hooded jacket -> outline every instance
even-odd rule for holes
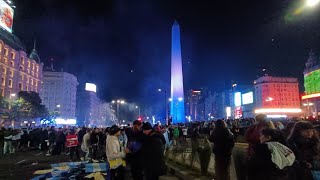
[[[123,159],[125,156],[125,154],[123,150],[121,149],[120,144],[118,137],[110,135],[107,136],[106,145],[106,155],[108,159],[110,166],[111,169],[115,169],[122,165],[123,165]]]

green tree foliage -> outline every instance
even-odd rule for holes
[[[44,105],[41,105],[41,99],[38,93],[34,92],[19,91],[18,95],[18,99],[12,103],[11,113],[13,118],[16,120],[25,120],[37,118],[43,118],[48,116],[49,115],[48,111]]]

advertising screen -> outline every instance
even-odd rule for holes
[[[252,104],[253,102],[253,92],[247,92],[249,93],[242,94],[242,104],[244,105],[248,104]]]
[[[91,91],[96,93],[96,85],[91,83],[86,83],[85,88],[86,91]]]
[[[304,80],[305,92],[306,94],[310,94],[319,93],[320,91],[320,69],[313,71],[304,75]]]
[[[1,15],[0,22],[0,26],[11,33],[12,33],[13,20],[14,12],[12,8],[5,2],[2,0],[0,0],[0,17]]]
[[[237,106],[241,106],[241,92],[236,92],[234,95],[234,105]]]

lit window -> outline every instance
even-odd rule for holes
[[[23,66],[24,62],[24,57],[22,55],[20,59],[20,64],[22,64]]]
[[[23,91],[23,88],[22,83],[19,83],[19,90],[22,91]]]
[[[12,80],[10,79],[9,78],[8,85],[11,89],[12,87]]]
[[[7,74],[7,70],[4,66],[3,68],[3,74],[6,75]]]
[[[32,71],[32,75],[34,76],[34,71]]]
[[[36,77],[38,78],[38,73],[36,73]]]
[[[31,64],[29,60],[28,63],[28,68],[30,68]]]
[[[0,44],[0,52],[2,52],[2,44]]]
[[[27,69],[27,73],[30,74],[30,69]]]
[[[27,77],[27,83],[29,83],[29,77]]]
[[[20,74],[20,79],[23,80],[24,80],[24,75],[22,74]]]
[[[38,74],[39,70],[39,66],[36,66],[36,71]]]
[[[13,77],[14,75],[14,71],[12,70],[10,70],[10,76]]]
[[[38,81],[35,81],[35,86],[38,86]]]
[[[35,64],[33,62],[32,67],[33,72],[35,68]]]
[[[4,52],[5,56],[8,56],[8,48],[4,48]]]
[[[15,52],[11,52],[11,58],[14,59],[15,59]]]
[[[4,87],[5,85],[5,77],[2,77],[1,85],[2,84]]]
[[[33,85],[33,79],[31,79],[31,85]]]
[[[7,64],[8,61],[7,58],[4,58],[4,62]]]
[[[1,92],[1,96],[4,97],[4,89],[2,87]]]
[[[11,66],[14,66],[14,61],[11,61],[10,65],[11,63]]]

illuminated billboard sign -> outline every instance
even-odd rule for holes
[[[234,95],[234,105],[237,106],[241,106],[241,92],[236,92]]]
[[[226,113],[227,117],[231,117],[231,107],[226,107]]]
[[[0,0],[0,26],[11,33],[12,33],[13,20],[14,12],[12,8],[5,2],[2,0]]]
[[[248,104],[252,104],[253,102],[253,92],[247,92],[249,93],[242,94],[242,104],[244,105]]]
[[[305,92],[307,95],[310,94],[320,93],[320,69],[313,71],[304,75],[304,80]]]
[[[96,85],[91,83],[86,83],[85,88],[86,91],[91,91],[96,93]]]

